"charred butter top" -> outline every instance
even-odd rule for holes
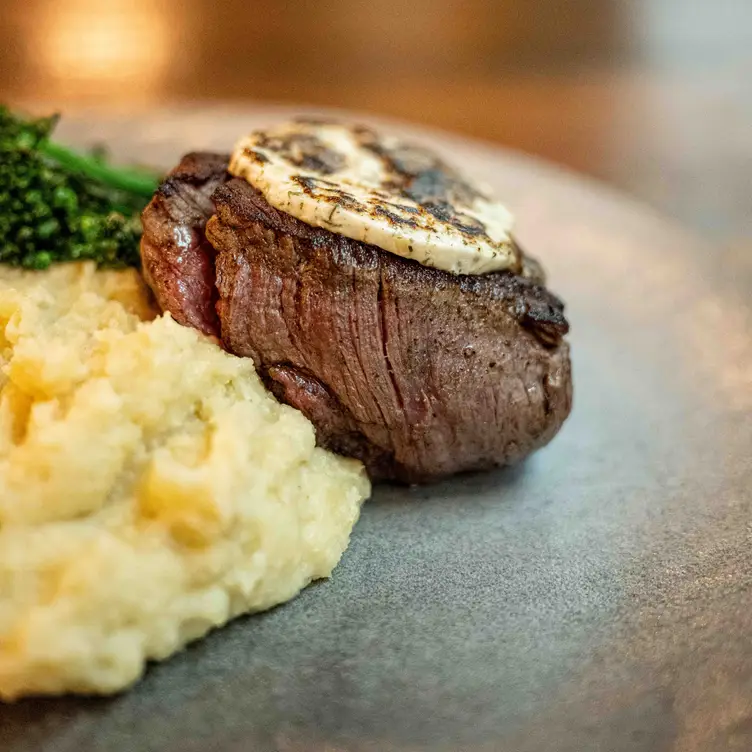
[[[246,135],[238,142],[231,157],[229,171],[255,186],[272,206],[304,222],[454,274],[478,274],[507,269],[519,272],[522,260],[511,236],[513,216],[481,187],[467,180],[431,150],[379,134],[364,126],[308,119],[289,122]]]

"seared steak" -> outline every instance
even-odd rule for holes
[[[457,277],[304,223],[270,206],[257,190],[241,179],[227,179],[225,158],[214,155],[188,155],[167,180],[144,213],[143,261],[145,274],[162,307],[182,323],[218,335],[229,352],[253,358],[261,376],[279,399],[301,410],[315,424],[320,445],[364,461],[372,477],[414,482],[430,480],[462,471],[512,463],[551,440],[571,408],[571,374],[562,303],[534,280],[507,272]],[[523,266],[532,277],[541,272],[535,263],[528,260]]]
[[[226,172],[229,156],[207,153],[187,154],[160,186],[142,216],[143,230],[141,250],[144,277],[153,291],[162,310],[169,311],[179,323],[196,328],[207,334],[219,336],[219,325],[215,308],[216,296],[213,248],[205,240],[204,229],[207,219],[215,212],[211,197],[216,188],[230,177]]]

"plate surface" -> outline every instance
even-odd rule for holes
[[[148,673],[132,692],[113,699],[26,700],[0,709],[0,749],[9,752],[155,750],[401,751],[492,750],[579,752],[750,750],[752,737],[752,264],[718,265],[713,250],[609,189],[541,163],[463,139],[391,125],[427,139],[492,186],[518,215],[518,238],[548,269],[550,286],[567,301],[575,375],[575,408],[559,437],[521,467],[417,489],[378,487],[331,582],[315,584],[294,601],[267,614],[240,619]],[[174,110],[127,118],[84,114],[63,124],[66,137],[79,142],[106,141],[117,157],[168,166],[186,149],[229,148],[239,134],[287,111],[261,107],[250,110]]]

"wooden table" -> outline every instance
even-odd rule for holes
[[[4,0],[0,28],[0,98],[16,102],[45,100],[66,111],[83,104],[132,111],[159,103],[193,100],[302,102],[369,111],[480,137],[551,160],[607,181],[711,237],[728,252],[746,253],[752,234],[752,3],[747,0],[586,0],[372,0],[366,1],[186,0],[178,5],[156,0]]]

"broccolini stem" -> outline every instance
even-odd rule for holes
[[[0,103],[0,264],[9,264],[31,269],[44,269],[56,262],[92,260],[102,267],[140,266],[139,240],[141,235],[140,214],[158,185],[158,176],[145,170],[110,166],[101,156],[80,154],[51,140],[58,117],[29,118],[12,112]]]
[[[60,144],[49,140],[44,140],[40,145],[40,149],[45,155],[54,160],[63,167],[94,179],[107,186],[119,190],[149,198],[154,194],[159,182],[157,175],[144,170],[128,169],[114,166],[87,155],[75,152]]]

